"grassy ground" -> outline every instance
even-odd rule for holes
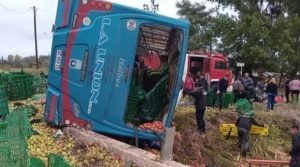
[[[43,73],[48,74],[48,67],[42,67],[38,69],[34,68],[24,68],[23,71],[27,73],[34,74],[40,74],[41,72],[45,72]],[[20,72],[21,70],[21,68],[14,68],[7,66],[1,66],[0,69],[0,73],[1,71],[10,72]]]
[[[176,136],[174,150],[174,159],[179,162],[193,166],[204,166],[204,164],[219,167],[238,167],[245,166],[245,159],[240,158],[236,138],[231,138],[227,140],[219,134],[219,125],[222,123],[235,123],[238,115],[237,115],[233,106],[221,112],[211,108],[206,109],[205,117],[207,133],[205,135],[201,135],[196,131],[195,110],[193,106],[179,106],[176,113],[175,120],[176,127],[178,132]],[[300,106],[294,105],[277,104],[274,111],[266,113],[265,104],[255,103],[255,116],[258,121],[265,124],[269,127],[269,135],[266,137],[254,136],[250,136],[251,151],[247,158],[252,159],[265,159],[288,160],[289,158],[288,152],[289,152],[291,145],[291,137],[289,133],[289,128],[294,120],[300,121],[300,113],[296,111]]]

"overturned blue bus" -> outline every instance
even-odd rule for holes
[[[189,23],[185,21],[174,19],[109,2],[97,0],[59,0],[54,30],[53,41],[49,66],[47,97],[44,116],[46,121],[51,124],[61,126],[77,126],[87,128],[99,133],[129,137],[135,137],[134,128],[144,123],[158,121],[162,122],[164,127],[170,127],[172,122],[179,91],[181,88],[185,57],[187,50]],[[163,137],[163,133],[145,129],[138,129],[138,138],[156,140]]]

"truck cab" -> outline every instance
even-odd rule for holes
[[[216,83],[222,78],[226,75],[229,75],[229,85],[231,85],[232,77],[232,73],[228,65],[228,60],[225,56],[220,53],[213,53],[198,51],[188,51],[188,53],[186,57],[184,75],[184,80],[187,74],[187,73],[191,73],[194,79],[196,80],[198,72],[203,73],[208,82],[209,86]]]
[[[162,123],[163,127],[170,127],[174,114],[179,91],[181,89],[185,58],[187,49],[189,24],[188,22],[159,15],[109,2],[98,0],[59,0],[57,10],[49,68],[47,97],[44,117],[49,124],[61,126],[72,126],[86,128],[100,133],[117,136],[135,137],[135,128],[144,123],[149,123],[158,121]],[[164,137],[164,133],[145,129],[138,129],[138,138],[157,140]]]

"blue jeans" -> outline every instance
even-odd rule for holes
[[[268,98],[267,109],[273,110],[274,106],[274,100],[276,95],[273,93],[268,93]]]

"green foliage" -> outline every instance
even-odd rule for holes
[[[190,49],[197,49],[206,50],[214,48],[218,51],[225,53],[230,56],[231,65],[235,66],[236,62],[245,62],[247,70],[256,70],[260,73],[267,71],[286,73],[294,75],[300,70],[300,1],[266,0],[207,0],[219,4],[215,10],[207,10],[204,5],[197,3],[192,4],[189,0],[182,0],[177,3],[178,15],[190,21],[192,25],[190,36]],[[238,16],[236,17],[219,13],[217,9],[224,8],[230,8],[234,10]]]
[[[215,44],[216,42],[216,38],[215,31],[213,31],[214,23],[215,23],[214,18],[210,16],[211,11],[207,11],[205,5],[198,3],[197,2],[193,4],[188,0],[183,0],[181,1],[176,3],[177,8],[179,9],[177,13],[179,16],[190,21],[191,22],[190,37],[189,49],[194,50],[194,49],[211,50],[214,42]]]

